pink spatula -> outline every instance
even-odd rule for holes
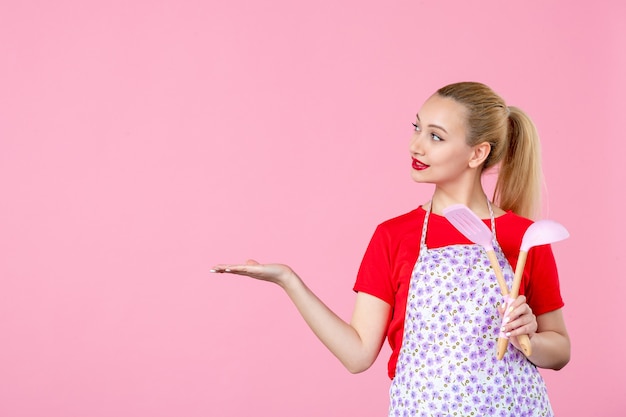
[[[491,231],[487,225],[466,206],[462,204],[457,204],[448,207],[443,210],[443,214],[450,222],[458,230],[467,238],[471,241],[482,246],[486,252],[496,276],[501,292],[508,304],[510,302],[509,291],[496,256],[492,243],[493,236]],[[501,334],[498,339],[497,348],[497,359],[502,359],[508,345],[508,339]],[[522,339],[528,340],[527,344],[530,344],[527,335],[520,335],[518,340],[522,346]]]

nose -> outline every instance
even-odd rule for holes
[[[414,132],[411,138],[410,143],[409,149],[411,154],[414,155],[422,155],[424,154],[423,145],[423,141],[421,140],[419,132]]]

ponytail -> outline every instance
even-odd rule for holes
[[[493,197],[494,203],[503,209],[512,211],[522,216],[532,218],[539,212],[542,181],[539,138],[534,124],[526,114],[518,108],[506,105],[503,99],[487,86],[476,82],[461,82],[444,86],[436,92],[441,96],[450,98],[464,105],[467,110],[467,142],[471,147],[486,141],[491,146],[491,150],[482,167],[482,173],[499,165],[499,173]]]
[[[540,207],[542,175],[540,155],[540,143],[536,128],[531,119],[520,109],[509,105],[509,119],[505,155],[500,164],[498,177],[495,188],[493,200],[495,204],[506,210],[510,210],[524,217],[532,218],[537,215]]]

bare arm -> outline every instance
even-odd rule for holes
[[[546,313],[535,317],[527,304],[524,296],[519,296],[513,304],[513,309],[508,316],[512,318],[510,322],[504,325],[504,331],[510,334],[512,343],[520,350],[515,336],[522,334],[528,334],[531,342],[532,353],[528,359],[538,367],[558,370],[564,367],[570,360],[570,341],[561,309]]]
[[[379,353],[384,341],[391,309],[390,305],[375,297],[365,293],[358,293],[351,321],[347,323],[339,317],[322,302],[304,283],[301,279],[292,269],[285,265],[276,264],[262,265],[254,261],[249,261],[244,265],[219,265],[213,268],[213,272],[220,273],[224,272],[247,276],[276,283],[284,289],[308,325],[322,342],[342,363],[350,372],[355,373],[361,372],[369,368],[374,362]]]
[[[531,345],[534,353],[528,358],[540,368],[548,368],[558,370],[564,367],[570,361],[570,340],[565,325],[561,309],[546,313],[537,317],[538,331],[531,340]]]

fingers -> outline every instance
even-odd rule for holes
[[[243,265],[231,264],[233,265],[227,264],[220,264],[213,266],[210,270],[210,272],[215,273],[232,273],[239,274],[249,272],[247,267],[252,266],[259,266],[260,263],[253,259],[248,259]]]
[[[521,295],[516,298],[504,314],[502,330],[506,335],[508,337],[517,336],[522,334],[526,334],[532,337],[537,329],[537,324],[536,317],[532,312],[532,310],[526,302],[525,296]]]
[[[210,272],[215,273],[225,273],[238,275],[242,275],[261,280],[268,281],[281,285],[296,275],[291,268],[283,264],[261,264],[251,258],[243,264],[219,264],[211,268]]]
[[[258,263],[247,263],[242,265],[234,264],[222,264],[216,265],[210,269],[210,272],[215,273],[224,273],[239,274],[243,274],[250,273],[251,267],[258,266]]]

